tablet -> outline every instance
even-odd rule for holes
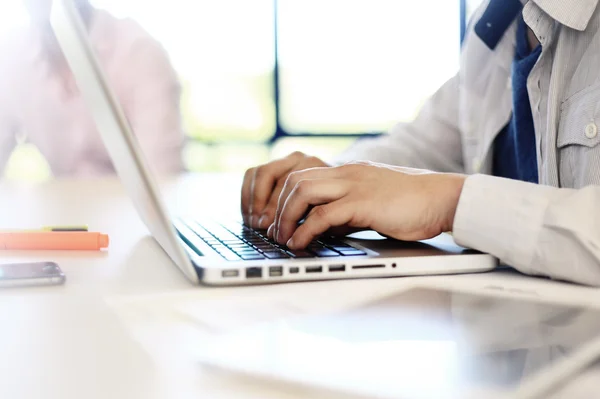
[[[598,344],[597,336],[600,332],[600,310],[544,301],[535,297],[513,297],[492,293],[473,293],[422,287],[407,290],[370,303],[335,313],[297,317],[255,326],[217,337],[201,350],[201,363],[230,371],[314,386],[361,396],[389,398],[435,398],[534,397],[544,393],[574,366],[568,360]]]

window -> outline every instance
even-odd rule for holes
[[[413,119],[422,102],[457,70],[459,51],[459,9],[456,2],[438,0],[434,14],[430,2],[417,1],[407,2],[383,0],[279,0],[279,26],[280,106],[282,128],[290,134],[305,133],[313,134],[383,132],[399,121],[408,121]]]
[[[297,149],[307,150],[327,158],[347,146],[357,134],[384,132],[397,122],[410,121],[427,98],[457,71],[461,30],[460,4],[467,8],[469,13],[479,0],[408,2],[384,0],[194,0],[175,0],[151,2],[144,0],[92,0],[93,4],[119,17],[132,17],[165,46],[183,85],[182,109],[186,131],[191,140],[184,156],[191,170],[238,170]],[[17,6],[1,5],[13,14],[23,16]],[[266,145],[275,141],[274,148]]]

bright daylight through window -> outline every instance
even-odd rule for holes
[[[460,41],[460,1],[436,0],[435,13],[430,2],[410,2],[391,0],[188,0],[151,1],[141,0],[92,0],[93,5],[116,16],[133,18],[164,46],[176,70],[183,88],[181,108],[186,133],[189,137],[184,156],[190,170],[241,170],[248,166],[299,149],[330,157],[348,145],[355,138],[316,137],[320,135],[378,133],[386,132],[394,123],[410,121],[428,96],[457,71]],[[19,0],[11,0],[0,4],[0,36],[29,22]],[[36,150],[22,146],[19,159],[13,154],[7,173],[39,175],[44,162],[31,162]],[[279,73],[278,88],[279,100],[278,119],[275,94],[274,73],[276,53]],[[470,13],[479,0],[466,2]],[[273,148],[267,145],[276,134],[278,139]]]

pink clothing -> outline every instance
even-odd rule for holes
[[[41,56],[39,37],[29,31],[12,37],[0,49],[0,171],[2,170],[19,137],[25,137],[28,142],[36,145],[47,160],[55,176],[90,176],[114,173],[114,168],[87,107],[76,87],[73,76],[69,73],[66,79],[49,70],[48,61]],[[164,49],[135,22],[128,19],[118,19],[103,11],[95,10],[89,30],[90,40],[110,84],[120,102],[150,166],[155,173],[164,174],[176,173],[182,170],[181,152],[184,139],[179,108],[180,86]]]

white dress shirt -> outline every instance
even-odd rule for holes
[[[18,141],[24,139],[36,146],[48,161],[54,176],[89,176],[114,173],[113,166],[86,104],[78,91],[70,70],[65,78],[49,68],[49,64],[42,54],[39,36],[29,29],[11,35],[0,47],[0,172]],[[121,104],[151,168],[157,173],[166,174],[182,171],[181,149],[184,142],[179,108],[180,88],[176,75],[163,48],[133,20],[118,19],[103,11],[94,10],[89,28],[89,38],[107,78]]]
[[[364,159],[396,165],[472,174],[467,179],[460,198],[454,224],[454,236],[459,244],[492,254],[524,273],[545,276],[600,286],[600,8],[597,0],[538,0],[524,1],[523,17],[542,45],[543,51],[528,79],[528,89],[535,128],[539,185],[489,176],[492,171],[492,145],[497,135],[510,120],[512,111],[511,66],[515,52],[517,21],[512,24],[494,49],[490,49],[474,31],[474,26],[489,4],[486,0],[475,15],[463,45],[459,73],[442,87],[426,104],[414,122],[395,126],[388,135],[372,140],[360,141],[341,157],[340,161]]]

